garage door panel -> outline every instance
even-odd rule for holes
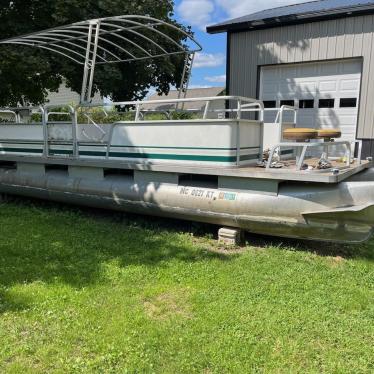
[[[345,115],[339,114],[340,126],[351,126],[355,124],[357,116],[355,115]]]
[[[299,113],[298,119],[298,123],[300,127],[314,128],[315,126],[315,115],[314,113],[306,114],[308,113],[303,113],[301,116]]]
[[[356,92],[359,90],[360,84],[360,80],[358,79],[343,79],[341,80],[340,81],[340,91],[345,92],[345,91],[349,91],[352,92],[352,91]]]
[[[282,67],[280,71],[280,77],[285,79],[289,79],[296,78],[298,74],[297,73],[297,68],[294,66],[289,66],[291,67],[284,66],[286,67]]]
[[[303,93],[310,94],[315,94],[316,92],[316,82],[314,81],[299,81],[297,82],[296,83],[296,88],[299,94],[305,94]]]
[[[278,86],[273,84],[275,83],[274,82],[270,82],[268,83],[264,83],[263,88],[263,95],[271,94],[274,95],[278,92]]]
[[[322,93],[336,93],[337,89],[337,82],[332,80],[328,81],[321,81],[319,85],[319,91]]]
[[[279,88],[281,96],[283,97],[285,96],[289,97],[292,95],[294,98],[294,94],[292,94],[296,91],[297,87],[295,83],[293,82],[286,83],[288,82],[284,83],[281,83]]]
[[[306,76],[309,77],[317,77],[319,73],[318,72],[317,65],[315,64],[300,64],[302,65],[298,65],[297,72],[297,76],[300,77]]]
[[[321,114],[317,117],[316,122],[316,128],[340,128],[340,125],[339,120],[336,116],[332,115],[325,115]]]
[[[263,83],[267,83],[271,82],[278,81],[279,77],[279,73],[276,69],[273,71],[269,69],[265,69],[267,70],[264,70],[263,79]]]
[[[344,74],[357,74],[357,72],[362,70],[362,62],[359,60],[354,61],[352,60],[348,60],[350,61],[345,61],[341,62],[341,73]]]
[[[320,73],[319,71],[320,76],[326,76],[337,75],[339,72],[339,64],[335,63],[320,63]]]

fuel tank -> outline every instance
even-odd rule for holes
[[[280,182],[276,193],[238,189],[225,189],[185,185],[158,178],[151,180],[134,179],[133,175],[107,175],[103,177],[80,176],[63,171],[54,171],[43,173],[9,169],[0,169],[0,193],[19,195],[68,203],[149,215],[176,218],[238,228],[254,233],[284,237],[335,242],[352,243],[362,242],[370,238],[374,230],[374,168],[368,169],[342,182],[334,184],[298,182]]]

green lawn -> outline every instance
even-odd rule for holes
[[[305,243],[297,248],[297,243],[256,237],[244,248],[227,253],[212,238],[215,228],[152,218],[147,219],[108,212],[100,212],[33,201],[24,200],[1,203],[0,215],[0,373],[90,372],[109,373],[223,373],[278,372],[370,373],[374,371],[374,243],[349,247]]]

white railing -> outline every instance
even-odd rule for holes
[[[163,100],[141,101],[130,101],[114,102],[110,104],[111,106],[124,108],[126,113],[130,112],[135,114],[134,122],[143,122],[145,113],[168,113],[167,118],[171,120],[170,112],[174,112],[178,113],[191,112],[195,113],[199,112],[203,113],[202,118],[195,120],[208,120],[209,113],[223,113],[225,118],[227,113],[234,113],[237,120],[243,119],[243,113],[248,112],[255,112],[259,113],[257,122],[263,122],[263,117],[264,107],[261,101],[254,99],[237,96],[219,96],[221,97],[190,98]],[[101,104],[82,104],[75,107],[68,105],[54,105],[50,104],[40,108],[42,115],[42,119],[44,143],[44,155],[48,158],[51,140],[49,136],[49,125],[64,125],[71,124],[71,141],[73,149],[73,157],[79,157],[78,134],[78,114],[80,114],[100,132],[100,139],[91,139],[83,130],[81,134],[89,140],[104,143],[103,141],[107,134],[96,122],[89,111],[90,109],[99,108],[103,111],[106,118],[109,115],[105,109],[108,105],[101,102]],[[109,156],[111,143],[115,127],[128,121],[117,121],[110,126],[107,142],[107,159]],[[177,105],[181,103],[206,103],[202,108],[179,110]],[[166,110],[147,109],[148,105],[161,105],[170,104],[176,107]],[[211,109],[211,102],[224,102],[225,108],[219,109]],[[68,117],[69,121],[50,121],[52,115],[56,117]],[[57,110],[63,108],[67,110],[62,112]],[[213,120],[221,120],[218,118]]]
[[[266,165],[266,169],[269,170],[272,168],[273,160],[276,151],[279,150],[279,158],[281,154],[281,148],[284,147],[291,148],[295,149],[296,155],[296,170],[300,171],[304,164],[305,159],[307,155],[307,151],[311,149],[322,148],[324,154],[328,155],[329,148],[341,145],[345,147],[346,151],[346,155],[345,166],[348,168],[353,160],[351,142],[347,141],[331,141],[327,142],[310,142],[312,143],[304,142],[284,142],[280,143],[272,148],[269,155],[269,158]]]
[[[293,117],[293,121],[292,123],[295,128],[297,124],[297,116],[298,112],[296,108],[291,106],[283,105],[278,111],[275,122],[280,124],[279,125],[279,132],[278,136],[279,142],[281,142],[283,138],[283,125],[285,124],[284,120],[284,116],[285,112],[290,111],[288,112],[293,112],[294,116]]]
[[[20,122],[21,120],[19,113],[15,112],[17,111],[6,109],[2,110],[0,110],[0,116],[6,114],[4,115],[10,116],[8,115],[14,116],[14,122]]]
[[[251,111],[258,112],[260,115],[259,121],[263,121],[263,115],[264,107],[263,102],[255,99],[238,96],[218,96],[214,97],[190,98],[159,100],[137,101],[128,101],[114,102],[110,103],[111,106],[117,106],[125,109],[128,108],[128,112],[135,112],[135,122],[139,122],[145,117],[141,116],[146,113],[153,113],[182,112],[203,113],[202,119],[204,120],[208,119],[209,113],[236,113],[236,119],[242,119],[242,113]],[[183,110],[178,109],[178,104],[184,104],[187,103],[204,103],[203,107]],[[76,108],[94,108],[105,107],[109,104],[82,104]],[[218,109],[210,109],[213,102],[221,102],[225,102],[226,108]],[[171,107],[167,109],[147,109],[147,106],[153,106],[157,105],[161,106],[164,104],[171,104]],[[233,108],[231,108],[231,103],[235,104]]]
[[[46,105],[42,108],[42,123],[43,127],[44,149],[44,154],[47,158],[49,155],[50,143],[49,130],[48,126],[50,125],[49,116],[52,115],[64,117],[65,116],[70,117],[71,124],[72,128],[71,127],[72,140],[71,138],[73,157],[79,157],[79,151],[77,135],[77,113],[76,108],[70,105],[54,105],[50,104]],[[59,124],[66,125],[66,121],[53,121],[53,125],[57,125]],[[68,110],[65,112],[56,112],[56,109],[60,109],[59,108]]]
[[[225,119],[238,120],[245,119],[243,113],[257,113],[256,123],[264,123],[264,112],[277,111],[275,122],[279,125],[278,135],[279,143],[276,147],[272,147],[272,152],[267,167],[269,169],[276,148],[285,147],[302,148],[302,153],[298,159],[297,168],[301,167],[307,150],[311,147],[327,147],[331,144],[301,144],[282,141],[282,129],[284,124],[291,124],[296,126],[297,120],[297,108],[285,105],[280,108],[264,108],[263,102],[255,99],[238,96],[220,96],[218,97],[191,98],[143,101],[131,101],[113,102],[110,106],[124,108],[126,113],[134,113],[134,122],[143,122],[146,113],[163,113],[170,121],[172,112],[179,113],[189,112],[196,113],[202,113],[202,118],[188,119],[210,123],[208,114],[213,113],[222,114],[222,124]],[[72,152],[74,157],[79,157],[78,134],[78,114],[87,119],[87,123],[92,124],[99,132],[99,138],[91,138],[82,129],[82,135],[89,140],[102,143],[107,145],[107,157],[108,157],[115,127],[119,125],[124,125],[126,121],[113,121],[107,132],[93,119],[89,109],[100,108],[103,112],[105,117],[108,117],[107,104],[82,104],[75,107],[68,105],[47,105],[38,107],[10,108],[0,109],[0,114],[13,115],[17,122],[22,122],[19,114],[21,110],[37,111],[41,114],[42,118],[44,145],[44,155],[49,156],[50,143],[54,140],[49,137],[49,125],[71,125],[71,136]],[[199,103],[198,108],[180,110],[176,104]],[[336,142],[330,146],[342,143],[347,148],[348,164],[352,158],[352,150],[348,148],[348,142]],[[285,121],[285,112],[293,112],[293,123]],[[212,104],[218,101],[224,104],[225,108],[212,109]],[[167,109],[146,108],[157,105],[162,107],[166,104],[172,105]],[[51,121],[50,116],[65,118],[68,120]],[[357,141],[358,147],[359,160],[362,146],[361,142]],[[221,122],[219,117],[213,121]],[[227,114],[234,114],[233,118]],[[61,111],[62,107],[66,111]],[[177,123],[179,119],[174,119]]]

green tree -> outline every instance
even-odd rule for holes
[[[181,27],[173,18],[173,0],[16,0],[0,0],[0,39],[3,39],[84,20],[126,14],[148,15],[174,24]],[[71,61],[43,50],[19,45],[0,45],[0,105],[15,105],[23,100],[35,104],[43,103],[47,94],[47,90],[56,91],[63,80],[75,91],[80,93],[83,67],[76,65]],[[124,100],[143,99],[150,87],[155,87],[158,92],[167,93],[171,84],[178,86],[183,66],[184,55],[176,55],[171,57],[144,62],[122,63],[98,66],[95,72],[94,90],[116,101]],[[180,43],[184,42],[181,34],[175,33],[172,37]]]

